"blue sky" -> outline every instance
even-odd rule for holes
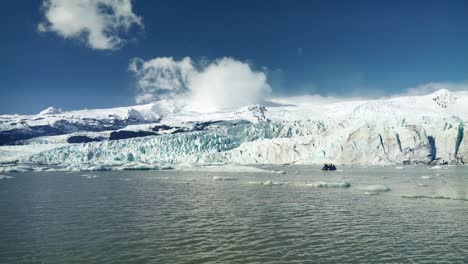
[[[140,0],[132,1],[134,14],[141,18],[141,26],[133,24],[127,32],[120,30],[118,36],[126,40],[126,44],[113,49],[94,49],[82,38],[65,38],[53,30],[39,31],[37,26],[46,20],[42,0],[16,0],[3,3],[0,13],[2,38],[0,53],[0,113],[35,113],[49,106],[66,109],[103,108],[135,104],[137,89],[135,77],[128,69],[131,59],[136,57],[147,60],[159,57],[173,57],[176,61],[188,56],[194,61],[209,61],[227,56],[250,64],[254,70],[265,72],[274,95],[320,94],[326,96],[381,96],[401,93],[409,88],[431,82],[462,82],[468,80],[468,1],[217,1],[146,1]]]

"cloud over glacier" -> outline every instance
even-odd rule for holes
[[[203,63],[196,63],[189,56],[178,61],[170,57],[160,57],[145,61],[139,58],[135,58],[130,62],[129,69],[137,78],[139,91],[135,101],[139,103],[151,102],[162,99],[175,99],[183,101],[188,109],[199,112],[211,112],[226,109],[230,109],[262,102],[264,98],[270,94],[271,88],[267,81],[265,72],[253,70],[250,64],[226,57]]]
[[[44,21],[38,24],[38,30],[41,32],[53,32],[66,39],[77,39],[84,40],[91,49],[104,50],[109,50],[116,49],[122,46],[126,41],[120,34],[126,32],[134,25],[143,26],[141,17],[137,16],[132,10],[132,4],[131,0],[44,0],[42,6],[42,10],[44,14]]]

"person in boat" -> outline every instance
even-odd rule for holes
[[[327,171],[332,171],[336,170],[336,166],[334,164],[330,163],[331,164],[325,163],[322,169],[322,170]]]

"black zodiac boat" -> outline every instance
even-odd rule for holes
[[[322,169],[324,171],[334,171],[336,170],[336,166],[333,164],[331,164],[325,163]]]

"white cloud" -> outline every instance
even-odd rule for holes
[[[129,70],[135,73],[138,81],[139,92],[136,98],[138,103],[150,102],[161,99],[173,98],[185,101],[187,108],[194,111],[203,112],[210,112],[225,109],[232,109],[247,105],[261,102],[271,91],[265,72],[254,71],[249,64],[226,57],[209,62],[205,62],[200,65],[196,64],[188,57],[176,62],[172,57],[163,57],[145,61],[137,58],[130,61]]]
[[[121,38],[121,33],[126,32],[134,25],[143,26],[140,17],[133,13],[131,0],[44,0],[42,7],[45,20],[37,25],[40,32],[53,32],[67,39],[84,39],[89,47],[100,50],[116,49],[120,47],[125,43],[125,39]]]
[[[137,97],[137,102],[139,103],[153,101],[157,98],[171,97],[175,95],[181,94],[188,91],[187,84],[191,75],[196,72],[191,59],[187,57],[180,61],[176,61],[171,57],[162,57],[146,61],[138,58],[132,59],[129,66],[129,70],[135,73],[138,80],[139,93]]]

